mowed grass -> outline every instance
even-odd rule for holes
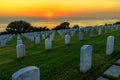
[[[26,57],[25,57],[21,59],[17,59],[16,54],[16,46],[17,36],[16,36],[9,42],[5,48],[0,48],[0,80],[11,80],[12,78],[12,74],[19,70],[20,69],[29,66],[35,66],[40,68],[40,74],[41,80],[95,80],[97,77],[102,76],[106,77],[112,80],[120,80],[120,77],[117,79],[113,77],[109,76],[103,75],[103,72],[113,64],[114,64],[115,61],[120,58],[120,30],[116,31],[110,32],[109,33],[100,35],[101,36],[97,36],[97,34],[92,38],[91,38],[87,36],[89,34],[85,34],[85,38],[83,41],[79,41],[78,38],[78,33],[77,31],[73,37],[71,37],[71,44],[67,45],[64,44],[64,40],[62,39],[58,33],[57,32],[53,42],[53,46],[52,50],[50,50],[46,51],[45,49],[44,40],[41,40],[41,42],[39,45],[35,45],[35,43],[28,40],[21,36],[24,44],[25,44],[26,48]],[[80,72],[80,49],[84,44],[88,44],[93,46],[92,66],[92,68],[86,73],[85,74],[81,73]],[[107,37],[109,36],[111,35],[115,36],[115,46],[114,53],[111,55],[106,55],[106,45]]]

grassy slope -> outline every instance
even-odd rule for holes
[[[110,66],[119,58],[120,58],[120,30],[118,31],[114,31],[110,33],[106,34],[102,34],[101,36],[96,36],[92,38],[85,36],[85,40],[81,41],[78,40],[78,33],[74,34],[76,35],[71,38],[71,44],[69,45],[64,45],[64,40],[62,40],[58,33],[56,34],[55,39],[53,42],[53,49],[48,51],[45,51],[44,46],[44,40],[43,42],[42,40],[40,45],[36,45],[23,37],[22,38],[23,41],[26,46],[26,57],[22,59],[17,59],[16,56],[15,45],[16,47],[16,37],[10,42],[9,42],[5,48],[0,48],[0,80],[11,80],[11,77],[13,73],[22,68],[28,66],[36,66],[40,68],[41,72],[41,80],[95,80],[99,75],[105,76],[107,75],[103,75],[101,74]],[[80,47],[84,45],[85,44],[89,44],[93,46],[93,61],[92,68],[88,73],[84,74],[80,73],[79,67],[80,57]],[[106,44],[107,36],[108,36],[111,35],[115,36],[115,49],[114,54],[110,55],[112,56],[107,56],[105,53],[106,48]],[[107,76],[108,78],[114,79],[113,77]],[[119,80],[120,78],[118,79]]]

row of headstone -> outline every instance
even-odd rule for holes
[[[57,32],[53,31],[50,35],[50,39],[53,41],[55,37],[55,33]]]
[[[54,39],[54,36],[55,36],[55,32],[52,32],[52,33],[51,32],[49,37],[45,39],[45,49],[48,50],[52,49],[52,41]],[[106,54],[111,54],[113,52],[112,46],[114,46],[114,44],[112,44],[110,45],[110,44],[107,44]],[[64,35],[65,36],[65,44],[70,44],[70,35],[69,34]],[[38,44],[40,43],[40,36],[37,36],[38,34],[35,35],[37,37],[35,38],[35,43]],[[79,32],[79,40],[83,40],[84,35],[83,32]],[[90,31],[90,35],[92,38],[94,35],[93,35],[93,31],[95,30],[93,28],[87,28]],[[101,28],[99,27],[99,28],[96,28],[96,30],[98,30],[99,31],[99,36],[101,34],[101,31],[103,28]],[[57,31],[61,33],[61,32],[66,32],[66,33],[70,31],[66,30],[64,31],[64,30]],[[18,43],[22,43],[22,41],[18,40]],[[34,39],[34,37],[33,36],[31,36],[32,39]],[[80,31],[84,30],[86,31],[85,29],[83,29]],[[112,43],[108,41],[108,43]],[[26,36],[25,34],[24,36]],[[27,34],[29,34],[27,33]],[[19,36],[18,37],[19,38]],[[111,45],[113,45],[111,46]],[[60,31],[61,31],[61,32]],[[111,41],[111,40],[110,40]],[[23,47],[24,47],[24,46]],[[110,48],[109,48],[110,47]]]
[[[104,27],[105,31],[105,33],[108,33],[110,31],[118,30],[120,26],[120,25],[112,25],[114,24],[110,25]]]
[[[12,34],[8,35],[4,35],[0,36],[0,41],[1,47],[5,47],[8,42],[12,40],[12,38],[16,35],[10,35]]]
[[[102,30],[105,29],[105,33],[108,33],[108,29],[112,27],[111,26],[107,26],[103,27],[104,26],[100,26],[98,27],[93,27],[95,28],[91,27],[81,28],[79,30],[79,40],[83,40],[84,38],[84,32],[89,33],[89,34],[91,38],[94,37],[94,30],[98,31],[98,35],[101,35],[102,34]],[[34,44],[40,44],[40,32],[38,33],[27,33],[27,36],[26,33],[23,35],[31,41],[36,43]],[[64,39],[66,34],[67,35],[73,36],[77,30],[77,28],[75,29],[68,29],[58,30],[58,32],[62,38],[63,39]],[[41,32],[42,41],[43,40],[47,38],[50,38],[53,42],[53,40],[55,36],[55,31],[45,31]]]
[[[20,36],[19,34],[17,37],[17,43],[16,48],[17,58],[23,58],[25,55],[25,45],[24,45]]]
[[[40,44],[41,39],[42,40],[44,40],[49,37],[50,37],[51,40],[54,40],[55,35],[55,31],[41,31],[43,32],[39,32],[33,33],[35,32],[26,33],[22,34],[23,36],[32,42],[35,42],[35,44]]]
[[[51,31],[51,33],[49,30],[49,34],[47,31],[47,33],[43,32],[41,32],[42,36],[42,39],[45,39],[45,49],[48,50],[52,49],[52,42],[54,39],[55,35],[55,31]],[[36,44],[40,44],[40,34],[37,34],[35,37],[35,38],[34,37],[34,36],[29,37],[31,36],[29,35],[32,35],[32,33],[28,34],[30,33],[21,34],[27,38],[27,39],[31,39],[32,38],[32,42],[33,40],[34,38],[35,39],[35,43]],[[48,37],[45,37],[46,34]]]
[[[62,39],[64,39],[65,35],[65,30],[58,30],[57,32],[59,33]]]
[[[51,38],[47,38],[46,40],[45,38],[45,49],[48,50],[52,49],[52,39]],[[67,34],[65,36],[65,43],[66,45],[70,44],[70,36],[71,35]]]
[[[69,34],[70,36],[74,36],[75,32],[79,29],[77,28],[73,28],[75,29],[65,29],[56,31],[60,34],[60,35],[62,39],[64,39],[66,34]]]
[[[0,35],[0,39],[5,39],[12,35],[13,34],[9,34],[5,35]]]
[[[48,50],[52,49],[52,41],[54,38],[55,33],[53,32],[50,36],[50,38],[45,39],[45,49]],[[65,35],[65,44],[70,44],[70,35]],[[40,38],[38,36],[36,39],[36,44],[38,44],[40,40]]]
[[[73,29],[70,29],[70,35],[73,36],[74,36],[75,32],[79,29],[77,28]]]
[[[83,40],[83,37],[85,33],[88,34],[89,34],[90,38],[94,37],[94,31],[95,33],[95,29],[98,34],[99,35],[103,34],[101,33],[103,32],[107,33],[111,31],[118,30],[120,26],[120,25],[108,25],[106,26],[99,26],[95,27],[89,26],[83,28],[79,28],[79,40]]]

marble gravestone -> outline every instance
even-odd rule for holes
[[[45,38],[45,49],[48,50],[52,49],[52,43],[51,39],[47,38],[46,40]]]
[[[45,34],[42,34],[42,40],[46,39],[45,38]]]
[[[16,72],[12,75],[12,80],[40,80],[40,72],[39,68],[38,68],[34,66],[31,66],[23,68]]]
[[[5,47],[6,45],[6,41],[5,40],[1,40],[1,47]]]
[[[101,35],[102,31],[102,29],[100,27],[98,30],[98,35]]]
[[[109,28],[107,27],[109,26],[105,26],[105,33],[108,33]]]
[[[80,72],[85,73],[91,68],[92,64],[92,46],[90,45],[85,45],[81,48],[80,53]]]
[[[22,44],[22,40],[17,40],[17,45],[20,44]]]
[[[115,26],[115,30],[118,30],[118,26]]]
[[[54,39],[55,33],[54,31],[51,35],[50,33],[50,38],[52,42]]]
[[[70,44],[70,35],[66,34],[68,35],[65,35],[65,42],[66,46],[68,44]]]
[[[90,32],[90,37],[93,37],[94,35],[93,29],[91,29]]]
[[[108,36],[107,41],[106,50],[106,54],[109,55],[113,53],[114,49],[114,36]]]
[[[25,45],[23,44],[19,44],[16,46],[17,58],[21,58],[25,56]]]
[[[83,35],[84,37],[83,33],[84,32],[79,32],[79,40],[83,40]]]
[[[36,37],[35,40],[35,44],[40,44],[40,37]]]
[[[34,42],[34,36],[31,36],[31,42]]]

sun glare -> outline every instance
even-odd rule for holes
[[[48,17],[52,17],[52,14],[50,13],[49,12]]]
[[[48,11],[47,13],[46,11],[46,16],[49,17],[53,17],[53,11]]]

